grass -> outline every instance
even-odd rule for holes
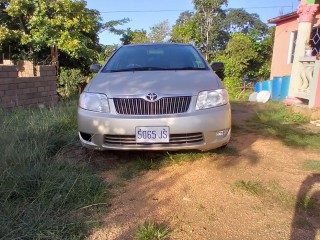
[[[253,195],[261,196],[265,194],[267,191],[266,187],[261,184],[260,182],[250,181],[245,181],[241,180],[236,182],[235,181],[234,186],[237,188],[245,191]]]
[[[234,187],[235,187],[249,193],[250,194],[259,197],[267,202],[272,203],[276,203],[286,208],[288,208],[292,209],[295,205],[295,199],[294,195],[288,192],[276,182],[271,182],[267,184],[263,184],[262,182],[250,181],[239,180],[234,183]]]
[[[287,209],[293,209],[296,203],[296,196],[290,192],[289,192],[283,187],[278,183],[274,181],[273,181],[269,183],[268,184],[268,197],[269,201],[272,201],[277,203]]]
[[[146,223],[138,227],[138,228],[136,232],[136,239],[141,240],[164,240],[169,238],[170,234],[170,229],[164,225],[153,222],[146,222]]]
[[[310,196],[305,196],[305,197],[298,199],[298,204],[297,202],[299,209],[304,210],[315,210],[317,208],[316,201],[315,199]]]
[[[309,131],[302,126],[309,122],[309,120],[301,114],[293,112],[291,109],[281,103],[275,102],[270,102],[265,106],[261,109],[256,112],[256,116],[252,119],[247,127],[255,130],[267,135],[276,137],[280,139],[289,146],[303,147],[307,147],[315,149],[320,149],[320,134],[315,132]]]
[[[303,168],[310,171],[317,173],[320,173],[320,161],[314,160],[307,160],[303,162]]]
[[[65,160],[61,150],[77,141],[76,110],[75,104],[70,103],[48,109],[20,109],[12,111],[0,110],[0,142],[1,146],[0,151],[0,239],[84,239],[91,228],[99,226],[100,222],[94,220],[93,216],[106,208],[109,196],[108,187],[92,170],[86,163],[74,163]],[[249,123],[249,127],[254,127],[254,131],[258,130],[278,137],[288,144],[299,146],[309,146],[320,149],[320,136],[296,128],[296,124],[305,123],[307,120],[276,103],[272,103],[258,112],[254,120]],[[216,157],[222,154],[233,156],[238,156],[239,152],[236,148],[229,147],[205,152],[190,151],[176,152],[143,152],[133,161],[122,165],[121,177],[128,180],[147,170],[154,170],[175,164],[193,161],[198,159]],[[241,180],[236,182],[234,186],[249,193],[290,207],[294,206],[295,198],[277,183],[265,185],[259,182]],[[167,227],[150,221],[139,227],[137,233],[137,239],[167,239],[171,233]],[[302,209],[311,209],[315,207],[314,200],[308,196],[304,199],[299,199],[298,206]],[[309,160],[304,162],[304,168],[316,172],[320,172],[320,161]]]
[[[100,222],[91,221],[90,216],[100,209],[98,207],[84,207],[106,202],[108,194],[106,186],[100,178],[92,172],[88,166],[80,163],[74,164],[64,160],[59,151],[68,144],[72,144],[77,139],[76,114],[75,104],[62,104],[61,106],[48,109],[20,109],[12,111],[0,110],[0,126],[1,130],[0,139],[1,146],[0,151],[0,239],[83,239],[89,229]]]
[[[271,204],[275,203],[283,207],[283,208],[293,210],[295,207],[301,210],[306,211],[310,210],[312,211],[318,208],[315,199],[308,195],[297,199],[295,195],[289,192],[279,184],[273,181],[266,184],[260,182],[239,180],[235,182],[233,186],[246,192],[252,195],[259,197],[266,202]]]
[[[236,148],[229,146],[225,148],[221,148],[210,151],[205,152],[191,151],[169,152],[144,152],[140,153],[141,156],[135,161],[125,165],[123,169],[120,172],[120,177],[124,178],[125,180],[129,180],[148,170],[155,170],[176,164],[180,164],[186,162],[190,162],[201,159],[207,157],[212,157],[216,156],[220,154],[224,154],[234,156],[238,156],[239,152]]]
[[[312,224],[311,224],[306,220],[308,219],[300,218],[298,219],[294,222],[294,223],[297,228],[304,229],[309,229],[313,227]]]

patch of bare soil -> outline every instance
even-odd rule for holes
[[[163,223],[172,230],[170,239],[290,239],[320,239],[320,175],[303,169],[303,162],[307,160],[320,160],[319,152],[286,146],[283,142],[277,139],[260,135],[252,131],[248,132],[241,128],[255,111],[256,106],[236,106],[233,111],[233,120],[240,128],[234,132],[229,148],[235,148],[240,152],[236,155],[218,154],[189,163],[185,163],[147,172],[129,181],[125,182],[125,186],[113,189],[114,196],[109,211],[104,217],[105,226],[93,231],[89,239],[134,239],[136,228],[147,221],[153,221]],[[94,154],[90,160],[97,168],[108,183],[116,181],[117,172],[124,162],[131,158],[138,159],[140,153],[104,152]],[[256,194],[239,187],[239,183],[254,183],[263,188],[262,194]],[[313,205],[307,205],[311,200]]]

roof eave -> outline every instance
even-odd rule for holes
[[[267,23],[270,24],[277,24],[281,22],[295,18],[298,18],[298,14],[297,12],[293,12],[285,15],[279,16],[278,17],[267,20]]]

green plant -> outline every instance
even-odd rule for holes
[[[153,222],[146,222],[146,223],[138,227],[136,234],[136,239],[141,240],[164,240],[169,238],[170,234],[170,229],[164,225]]]

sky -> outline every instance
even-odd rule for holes
[[[139,30],[143,29],[149,32],[151,27],[160,22],[168,20],[171,26],[174,25],[181,12],[188,10],[190,11],[194,11],[192,0],[119,0],[115,1],[95,0],[87,0],[87,7],[90,9],[95,9],[99,10],[104,22],[115,20],[119,20],[125,18],[129,18],[130,22],[118,28],[125,29],[130,28],[133,30]],[[250,13],[257,13],[262,21],[266,23],[268,19],[275,17],[295,11],[301,1],[295,0],[230,0],[228,2],[228,8],[243,8]],[[100,43],[104,45],[120,44],[120,37],[109,32],[105,31],[99,35]]]

